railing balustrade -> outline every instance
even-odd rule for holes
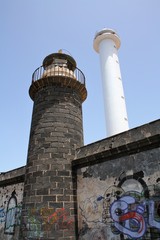
[[[76,68],[75,69],[74,71],[70,70],[69,69],[65,67],[55,66],[49,65],[51,66],[43,67],[45,66],[40,66],[40,67],[36,69],[32,75],[32,82],[34,82],[40,79],[48,77],[60,76],[65,77],[72,78],[84,85],[85,85],[85,77],[83,73],[80,69]]]

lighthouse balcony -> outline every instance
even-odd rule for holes
[[[35,70],[32,76],[32,83],[41,79],[52,77],[56,77],[67,78],[69,82],[69,79],[74,79],[74,80],[79,82],[84,85],[85,85],[85,77],[82,71],[76,67],[74,70],[70,70],[70,69],[64,66],[59,66],[51,65],[46,67],[42,66],[40,67]]]
[[[51,64],[49,65],[43,65],[35,70],[32,76],[32,82],[29,90],[29,94],[32,100],[34,100],[34,99],[36,92],[45,87],[50,86],[56,86],[64,88],[69,88],[73,89],[78,92],[81,98],[82,102],[86,99],[87,95],[87,91],[85,85],[85,77],[82,71],[75,66],[71,67],[65,64]]]

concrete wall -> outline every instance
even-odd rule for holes
[[[79,240],[88,240],[107,239],[111,240],[130,239],[160,239],[160,121],[156,121],[140,127],[92,144],[79,149],[77,153],[77,159],[73,163],[74,170],[77,171],[77,185],[78,207]]]
[[[15,169],[15,170],[0,174],[0,226],[0,239],[7,240],[18,240],[19,238],[19,229],[21,216],[22,202],[23,198],[24,182],[24,176],[25,168],[23,167],[24,168]]]

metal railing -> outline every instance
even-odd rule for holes
[[[83,73],[80,69],[76,68],[75,69],[74,71],[67,69],[69,68],[57,66],[53,67],[52,65],[45,68],[44,66],[40,66],[40,67],[36,69],[32,75],[32,82],[34,82],[40,79],[50,77],[55,77],[59,76],[64,77],[75,79],[75,80],[80,82],[81,84],[85,85],[85,77]]]

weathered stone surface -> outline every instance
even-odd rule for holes
[[[24,199],[23,205],[25,210],[22,215],[22,218],[31,225],[30,228],[23,229],[22,235],[20,239],[22,239],[26,236],[33,239],[42,238],[46,235],[45,239],[75,239],[75,232],[74,228],[75,216],[71,214],[71,209],[75,209],[75,204],[72,196],[75,195],[73,184],[71,162],[74,158],[76,149],[83,145],[82,112],[81,106],[82,101],[78,92],[73,89],[67,88],[63,89],[60,87],[50,85],[40,89],[36,93],[34,99],[34,106],[32,120],[26,171],[27,175],[25,182]],[[51,208],[53,209],[52,214],[47,218],[53,221],[47,228],[47,220],[40,213],[42,208],[47,208],[45,209]],[[33,214],[34,224],[30,219],[30,210]],[[52,232],[52,236],[51,238],[50,232]],[[28,195],[32,192],[32,195]],[[35,229],[37,225],[37,231]]]
[[[77,152],[77,157],[72,163],[74,168],[77,172],[77,190],[78,212],[79,235],[79,239],[85,240],[94,239],[115,239],[113,240],[127,239],[128,236],[133,239],[137,237],[144,239],[156,239],[160,237],[160,210],[159,212],[160,204],[160,132],[160,121],[156,121],[128,131],[89,145],[81,148]],[[137,220],[133,217],[134,213],[138,217]],[[141,205],[143,211],[138,211]],[[140,225],[143,221],[143,226],[140,230]],[[123,220],[123,225],[120,221],[121,217]],[[125,209],[123,207],[125,203]]]
[[[160,205],[160,141],[159,132],[160,121],[156,121],[128,131],[110,138],[82,147],[77,150],[77,157],[75,157],[75,149],[73,155],[66,155],[66,153],[62,153],[63,149],[62,144],[67,149],[71,148],[68,139],[55,148],[55,156],[50,145],[44,143],[43,151],[35,147],[38,156],[43,158],[37,158],[35,153],[33,158],[30,153],[31,162],[28,162],[28,167],[26,173],[25,188],[23,202],[23,213],[24,217],[22,222],[23,230],[23,237],[27,239],[79,239],[83,240],[98,239],[111,239],[118,240],[127,238],[125,230],[125,221],[119,232],[116,228],[115,222],[111,214],[112,205],[124,197],[136,202],[131,207],[128,202],[128,214],[130,214],[130,208],[132,208],[132,214],[139,214],[139,219],[146,219],[141,229],[142,239],[159,239]],[[5,223],[3,212],[7,212],[7,205],[12,194],[17,197],[17,208],[19,219],[21,214],[21,207],[19,207],[22,202],[23,188],[19,189],[24,179],[25,168],[21,168],[10,172],[0,174],[1,182],[0,180],[2,199],[0,214],[1,220],[0,237],[7,240],[8,235],[4,233]],[[20,220],[15,226],[15,231],[13,235],[10,235],[10,239],[18,239]],[[136,231],[130,227],[129,234],[133,238]],[[26,222],[28,222],[30,233],[24,231]],[[54,155],[46,155],[50,159],[45,159],[45,150]],[[139,212],[137,210],[140,206],[144,210]],[[76,217],[77,209],[78,204],[78,220]],[[133,228],[139,225],[134,226],[134,219],[132,219]],[[72,169],[70,159],[74,159],[72,162]],[[59,222],[55,220],[59,217]]]
[[[0,174],[0,177],[2,181],[0,181],[0,239],[9,240],[7,239],[17,240],[19,235],[20,222],[21,218],[22,203],[23,199],[24,181],[24,172],[25,168],[23,167],[24,168],[15,169],[15,170]]]

